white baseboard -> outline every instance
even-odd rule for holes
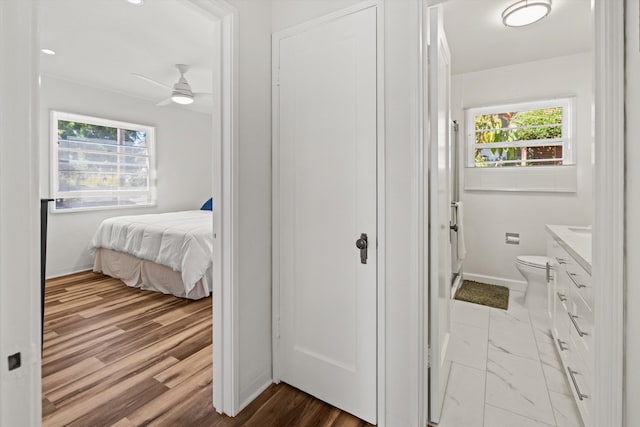
[[[46,279],[51,279],[60,277],[72,274],[88,271],[93,269],[93,262],[92,264],[86,265],[76,266],[68,268],[63,269],[59,269],[51,271],[47,271]]]
[[[253,401],[273,383],[271,376],[267,374],[259,376],[261,377],[255,381],[254,380],[254,384],[259,383],[263,384],[257,388],[254,392],[245,399],[240,398],[241,404],[237,409],[236,414],[239,413],[245,408]],[[268,376],[268,379],[264,378]],[[244,394],[243,392],[239,394]]]
[[[508,288],[513,291],[524,292],[526,289],[527,282],[523,280],[522,281],[510,279],[491,276],[470,273],[464,272],[462,277],[467,280],[476,281],[482,283],[504,286]]]

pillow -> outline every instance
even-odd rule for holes
[[[212,198],[210,198],[204,203],[200,209],[201,210],[205,210],[212,211]]]

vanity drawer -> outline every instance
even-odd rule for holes
[[[589,369],[593,366],[593,345],[594,317],[592,311],[577,293],[573,292],[569,297],[567,308],[567,317],[570,322],[569,334],[576,345],[576,352],[580,354],[581,359],[585,361]]]
[[[562,242],[553,237],[547,241],[547,254],[551,269],[548,279],[549,284],[548,295],[549,314],[551,318],[552,332],[555,346],[558,351],[569,387],[582,417],[585,427],[593,427],[591,418],[593,410],[593,368],[594,364],[593,347],[594,322],[593,309],[593,284],[591,276],[569,253]]]
[[[575,289],[582,299],[586,302],[589,307],[593,307],[593,288],[591,275],[569,255],[570,254],[556,243],[558,247],[552,249],[553,261],[557,263],[559,267],[557,273],[560,277],[555,280]]]
[[[551,256],[555,262],[562,266],[566,266],[566,265],[574,262],[570,254],[558,243],[554,242],[555,243],[552,248],[551,252]]]
[[[590,426],[590,416],[592,404],[593,376],[587,365],[577,352],[577,346],[571,337],[565,339],[564,341],[561,336],[563,327],[561,324],[559,328],[554,329],[554,342],[560,356],[565,376],[569,387],[583,419],[585,426]],[[560,335],[556,335],[556,331],[560,331]]]
[[[566,274],[571,286],[575,289],[578,295],[585,301],[589,308],[593,308],[593,293],[592,278],[581,266],[574,262],[570,262],[565,265],[565,274]]]
[[[558,242],[554,240],[550,240],[547,245],[547,257],[550,258],[550,262],[552,266],[557,266],[559,265],[564,266],[571,258],[567,251],[562,248]]]
[[[590,417],[592,403],[593,377],[592,373],[585,362],[580,356],[577,345],[572,338],[568,336],[570,323],[565,311],[566,324],[561,318],[557,318],[557,326],[554,330],[554,342],[560,356],[565,376],[569,387],[580,412],[582,418],[586,427],[591,426]],[[567,334],[563,340],[563,331]]]
[[[570,388],[582,417],[584,424],[588,427],[592,425],[591,420],[593,390],[592,386],[593,382],[592,375],[581,359],[572,356],[567,362],[565,368],[565,372]]]
[[[553,305],[554,309],[552,325],[555,343],[559,353],[564,360],[567,357],[569,348],[570,334],[570,320],[567,313],[567,309],[565,305],[568,301],[568,297],[560,292],[556,291]]]

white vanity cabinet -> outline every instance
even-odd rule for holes
[[[563,365],[570,387],[586,427],[592,426],[591,418],[592,410],[594,353],[593,348],[594,319],[593,312],[593,284],[591,276],[590,246],[591,242],[590,235],[583,234],[578,237],[572,236],[571,227],[557,226],[547,226],[550,235],[547,246],[547,255],[549,259],[547,269],[548,290],[547,307],[552,335]]]

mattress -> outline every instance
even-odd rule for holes
[[[170,293],[179,296],[192,295],[192,291],[199,282],[207,286],[207,296],[210,291],[213,247],[213,224],[211,211],[197,210],[144,215],[122,216],[107,219],[101,223],[90,244],[90,248],[96,255],[94,267],[105,273],[105,262],[112,258],[104,259],[104,249],[123,254],[167,268],[179,274],[182,282],[183,291]],[[146,289],[153,288],[153,283],[145,283]],[[164,292],[161,284],[157,290]]]

